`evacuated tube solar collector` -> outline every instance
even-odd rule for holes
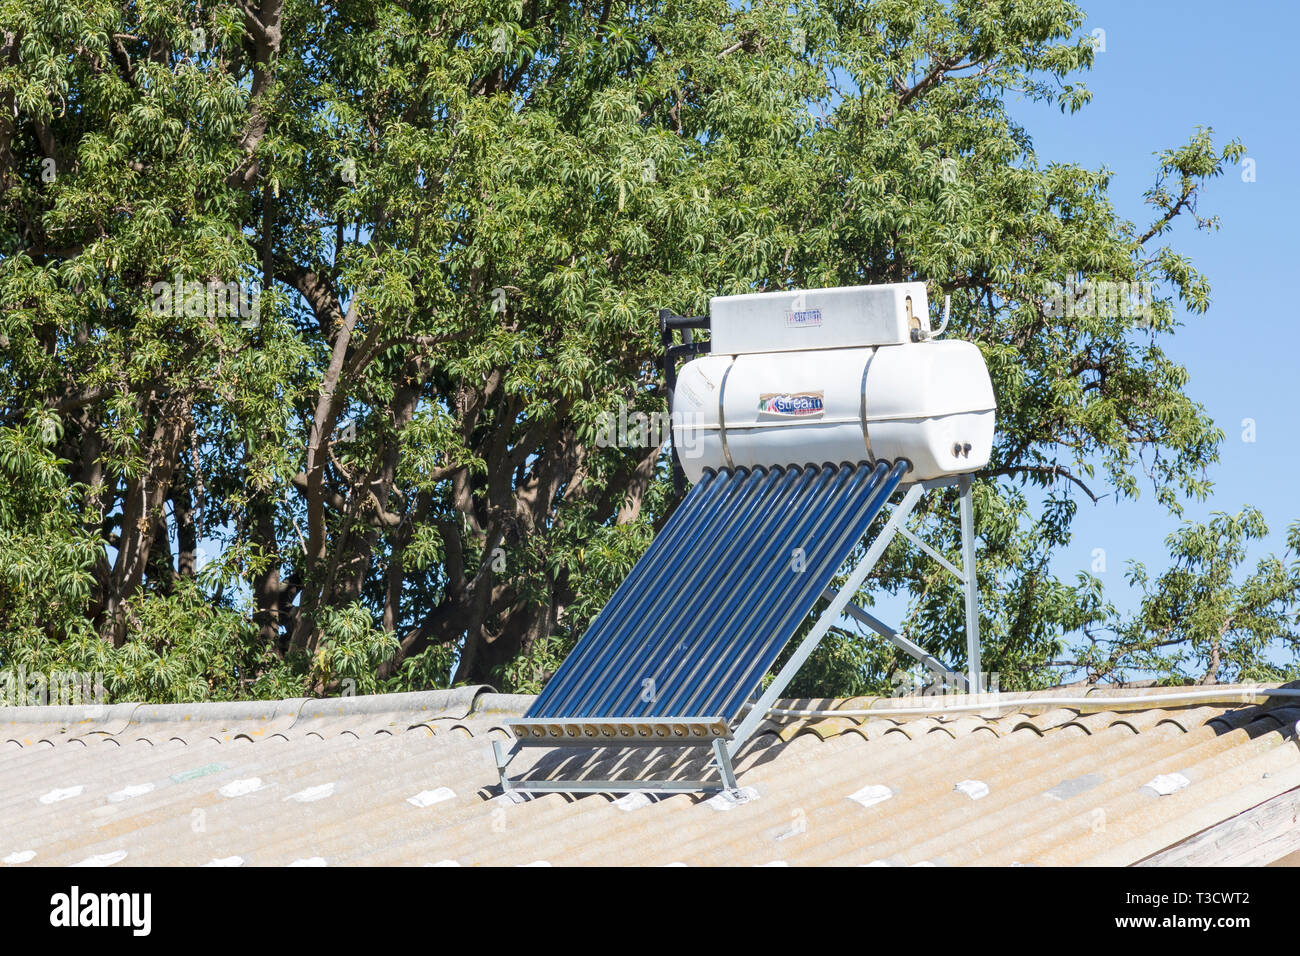
[[[921,542],[966,588],[970,676],[979,672],[970,473],[987,464],[993,441],[995,403],[986,365],[971,343],[938,339],[931,329],[924,283],[899,284],[718,297],[711,300],[709,319],[679,320],[679,327],[709,328],[710,341],[671,346],[671,327],[663,316],[675,455],[694,486],[524,716],[505,722],[517,739],[508,749],[494,743],[503,789],[566,791],[703,790],[736,786],[730,760],[830,626],[849,612],[928,666],[943,666],[910,641],[849,602],[926,488],[956,484],[962,499],[963,571]],[[511,780],[505,769],[520,746],[646,746],[710,746],[718,780]],[[831,603],[760,698],[742,715],[773,663],[821,597]],[[839,592],[829,586],[898,487],[908,489]],[[674,350],[702,355],[675,373]],[[803,561],[792,574],[790,556],[797,548]]]

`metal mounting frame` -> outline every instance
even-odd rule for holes
[[[958,487],[961,528],[962,566],[961,570],[922,539],[902,526],[898,526],[898,534],[936,561],[962,583],[964,591],[968,670],[965,675],[953,669],[920,646],[864,609],[853,603],[847,604],[846,613],[884,638],[934,673],[942,675],[955,688],[978,692],[981,687],[981,651],[978,614],[978,586],[975,573],[973,504],[971,498],[971,476],[965,475],[952,478],[930,480],[920,483],[926,491],[950,487]],[[831,599],[838,592],[828,587],[822,596]]]
[[[726,747],[730,734],[703,739],[687,738],[682,739],[640,738],[578,741],[566,746],[607,747],[648,747],[709,748],[718,779],[674,780],[649,779],[627,780],[576,779],[553,779],[519,780],[510,778],[507,772],[508,765],[524,747],[535,746],[553,747],[557,745],[545,739],[517,739],[512,742],[492,741],[494,757],[503,792],[627,793],[633,792],[688,793],[735,790],[737,785],[731,754]]]
[[[911,483],[840,589],[828,588],[823,593],[830,601],[795,651],[732,731],[718,731],[718,717],[679,718],[632,721],[613,719],[512,719],[505,722],[519,733],[531,730],[536,736],[519,736],[512,742],[492,741],[495,760],[503,792],[627,793],[641,791],[668,793],[732,790],[737,787],[733,761],[796,674],[835,623],[846,613],[863,623],[927,667],[966,682],[967,689],[980,687],[981,667],[971,474]],[[960,580],[964,587],[968,669],[964,677],[851,601],[897,534],[915,545]],[[682,780],[516,780],[507,775],[508,765],[524,747],[646,747],[709,748],[718,779]],[[962,547],[962,570],[947,559],[903,526],[926,491],[949,487],[958,488]],[[655,731],[645,732],[652,725],[659,725]]]

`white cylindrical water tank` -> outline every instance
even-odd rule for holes
[[[689,363],[679,372],[673,407],[673,437],[684,472],[694,482],[706,468],[741,467],[905,459],[911,463],[910,481],[971,472],[987,464],[993,441],[995,402],[984,358],[973,344],[959,341],[925,341],[891,346],[705,356]]]

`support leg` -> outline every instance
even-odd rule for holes
[[[963,475],[959,482],[959,495],[963,564],[965,583],[965,608],[968,664],[968,688],[971,693],[978,693],[981,689],[981,651],[979,629],[978,588],[976,572],[973,504],[971,492],[972,481],[970,475]]]
[[[517,749],[512,745],[507,748],[502,746],[502,742],[498,740],[493,740],[492,744],[495,762],[503,792],[507,793],[511,791],[512,785],[510,780],[506,773],[506,769]]]
[[[730,756],[727,749],[725,740],[718,738],[712,742],[713,755],[724,787],[729,790],[737,789],[738,785],[736,779]]]

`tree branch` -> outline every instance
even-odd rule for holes
[[[1137,245],[1143,245],[1150,239],[1163,232],[1165,228],[1189,203],[1196,190],[1196,186],[1191,184],[1183,193],[1177,203],[1169,209],[1163,217],[1151,226],[1145,234],[1137,240]]]
[[[1086,483],[1064,466],[1057,465],[1049,466],[1036,466],[1023,465],[1019,466],[1009,466],[982,472],[985,477],[1010,476],[1035,474],[1064,478],[1075,484],[1085,492],[1094,503],[1099,503],[1100,497],[1091,490]]]

